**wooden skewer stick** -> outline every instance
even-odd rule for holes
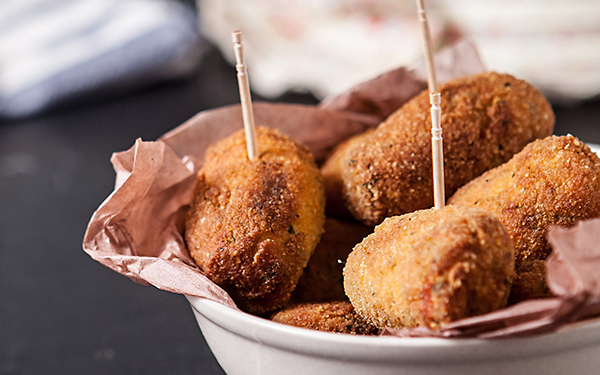
[[[255,127],[253,111],[249,85],[248,77],[244,60],[242,40],[242,32],[238,30],[232,33],[232,37],[234,45],[234,49],[236,60],[236,67],[243,119],[247,146],[248,159],[253,160],[258,157],[258,146]]]
[[[430,95],[432,126],[432,151],[433,171],[434,193],[434,207],[437,209],[443,208],[445,204],[443,146],[441,122],[441,95],[439,90],[433,56],[432,41],[424,4],[424,0],[416,0],[417,2],[419,20],[421,27],[423,39],[423,45]]]

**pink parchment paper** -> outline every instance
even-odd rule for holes
[[[203,274],[190,257],[182,238],[183,221],[191,199],[191,192],[206,149],[209,145],[243,127],[240,107],[236,105],[202,112],[153,142],[137,140],[130,150],[113,154],[111,161],[116,172],[115,189],[93,214],[84,237],[83,248],[95,260],[137,282],[175,293],[207,298],[236,308],[230,296]],[[557,298],[539,301],[530,301],[487,315],[458,321],[438,333],[422,329],[397,331],[387,330],[385,334],[404,336],[468,336],[491,337],[528,334],[549,331],[565,323],[598,313],[600,281],[593,271],[600,263],[600,248],[590,248],[587,244],[600,244],[599,230],[600,222],[592,222],[572,231],[554,230],[550,239],[556,250],[549,264],[549,283]],[[331,149],[341,141],[378,124],[409,99],[425,88],[424,69],[418,68],[413,71],[399,68],[366,82],[339,96],[327,99],[319,106],[287,104],[254,103],[256,124],[276,128],[312,150],[317,161],[322,161]],[[458,76],[482,72],[484,67],[470,42],[463,41],[436,56],[438,76],[442,82]]]

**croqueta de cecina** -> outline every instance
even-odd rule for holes
[[[185,239],[188,250],[202,271],[214,282],[226,290],[241,309],[254,314],[262,314],[282,307],[288,299],[322,235],[325,218],[324,209],[325,202],[322,177],[309,150],[276,131],[258,126],[257,133],[259,156],[252,161],[248,160],[244,132],[240,131],[216,143],[207,150],[205,164],[199,172],[185,229]]]
[[[336,333],[342,333],[360,335],[374,335],[379,333],[379,329],[357,314],[349,301],[339,301],[337,302],[305,303],[288,306],[274,315],[271,319],[276,322],[303,328]]]
[[[357,312],[378,327],[398,328],[423,326],[438,330],[453,321],[490,312],[505,307],[515,274],[513,245],[507,232],[498,219],[486,211],[474,208],[447,206],[441,209],[428,209],[386,219],[349,254],[344,271],[344,284],[346,293]]]
[[[531,141],[548,136],[552,133],[554,125],[554,115],[550,105],[538,90],[526,82],[505,74],[486,73],[478,75],[464,77],[448,82],[440,87],[441,97],[445,179],[445,190],[448,197],[460,187],[487,170],[504,163]],[[430,101],[428,91],[423,91],[390,116],[351,150],[343,149],[345,162],[332,163],[328,168],[339,166],[339,171],[324,170],[324,174],[341,174],[343,195],[346,205],[355,218],[368,225],[376,225],[386,217],[428,208],[433,205]]]
[[[551,248],[546,238],[547,229],[552,225],[567,227],[573,226],[580,220],[600,217],[600,159],[589,147],[575,137],[569,136],[552,136],[531,143],[508,162],[483,174],[458,190],[447,202],[452,205],[477,207],[494,213],[506,227],[514,242],[516,254],[516,266],[520,267],[523,262],[529,260],[543,260],[550,254]]]
[[[323,235],[297,284],[292,296],[293,302],[319,302],[342,301],[347,300],[344,290],[342,271],[348,255],[356,244],[360,242],[372,232],[372,228],[363,225],[359,223],[338,220],[328,217],[325,222]]]
[[[511,301],[516,302],[526,299],[539,297],[544,290],[544,280],[545,272],[531,272],[544,266],[528,264],[532,262],[543,261],[552,252],[546,237],[549,227],[553,225],[564,227],[571,227],[581,220],[600,217],[600,159],[589,147],[575,137],[569,136],[552,136],[531,143],[506,163],[485,173],[459,189],[448,201],[452,205],[481,208],[489,211],[497,216],[507,229],[514,243],[518,278]]]
[[[321,171],[324,179],[326,195],[326,211],[327,215],[349,221],[354,219],[352,214],[345,205],[344,199],[341,193],[343,190],[342,170],[347,166],[349,160],[347,153],[370,136],[374,129],[367,129],[367,130],[351,137],[338,144],[322,166]]]

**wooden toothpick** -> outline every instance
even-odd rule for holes
[[[236,66],[238,82],[243,118],[247,147],[248,159],[253,160],[258,157],[258,147],[251,98],[248,77],[244,60],[242,40],[242,32],[238,30],[232,33],[232,37],[234,45],[234,49],[236,60]]]
[[[439,90],[433,57],[432,41],[425,9],[424,0],[416,0],[418,9],[419,22],[421,26],[423,41],[423,47],[428,80],[428,86],[430,93],[431,112],[432,124],[432,151],[433,171],[434,193],[434,207],[437,209],[443,208],[445,204],[443,146],[441,122],[441,95]]]

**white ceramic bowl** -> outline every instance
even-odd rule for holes
[[[187,296],[202,332],[214,355],[226,373],[230,375],[304,375],[308,374],[325,375],[388,375],[431,375],[435,374],[452,375],[500,375],[505,374],[522,375],[596,375],[600,374],[600,318],[571,325],[557,332],[533,337],[489,340],[473,339],[407,338],[362,336],[328,333],[284,325],[254,316],[205,299]],[[600,152],[600,145],[589,144],[593,151]]]
[[[461,375],[506,374],[516,375],[557,374],[600,374],[600,319],[576,324],[555,333],[526,338],[499,339],[495,340],[469,339],[411,338],[360,336],[321,332],[284,325],[241,312],[209,300],[187,296],[203,334],[214,355],[227,374],[293,375],[300,374],[336,375],[427,374]]]

